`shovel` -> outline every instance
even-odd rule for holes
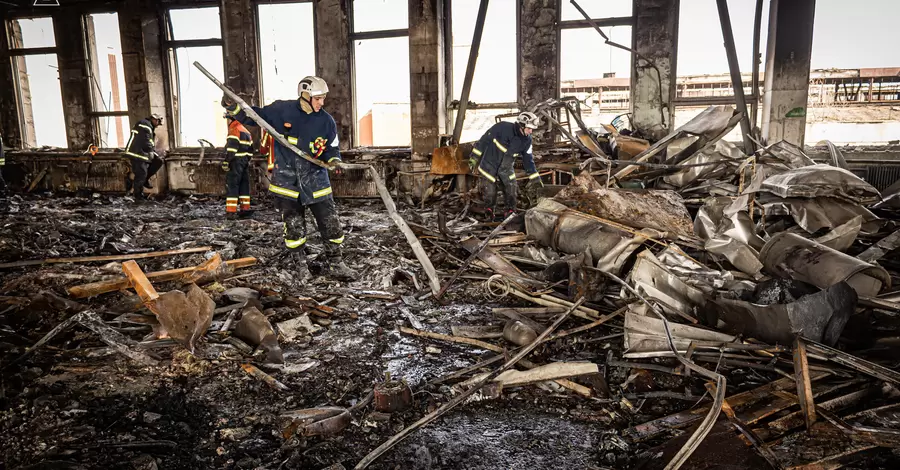
[[[213,300],[201,289],[195,283],[190,283],[187,294],[177,290],[158,294],[152,285],[135,261],[131,260],[122,263],[123,271],[147,308],[156,315],[162,327],[160,333],[161,337],[169,336],[182,344],[193,354],[196,340],[206,332],[211,323],[215,306]]]

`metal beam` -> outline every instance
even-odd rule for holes
[[[9,49],[8,54],[10,56],[25,56],[30,55],[53,54],[57,54],[57,46],[51,47],[29,48],[19,48]]]
[[[742,112],[741,125],[745,153],[749,155],[755,151],[754,144],[750,138],[751,130],[747,105],[744,93],[743,84],[736,52],[732,27],[727,4],[727,0],[717,0],[718,11],[721,25],[726,53],[728,60],[738,111]]]
[[[628,17],[618,17],[595,19],[588,20],[586,19],[559,21],[559,29],[571,29],[588,28],[596,25],[601,27],[622,26],[633,26],[635,22],[633,15]]]
[[[761,26],[762,14],[764,0],[757,0],[754,23],[753,46],[753,57],[751,77],[751,87],[753,95],[759,94],[760,58]],[[754,99],[751,103],[751,122],[753,127],[757,126],[758,120],[758,115],[759,99]]]
[[[176,40],[164,41],[163,44],[164,48],[169,48],[173,49],[177,48],[194,47],[224,46],[224,40],[220,38],[211,38],[209,39],[204,39]]]
[[[409,28],[404,28],[400,29],[396,29],[350,33],[350,39],[353,40],[382,39],[387,38],[404,37],[409,35]]]
[[[489,0],[481,0],[478,12],[464,80],[459,102],[459,108],[457,114],[453,131],[452,143],[458,144],[461,134],[463,125],[475,68],[480,47]]]

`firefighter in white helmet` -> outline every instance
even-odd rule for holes
[[[329,274],[339,279],[348,280],[356,277],[342,260],[342,246],[344,235],[338,216],[327,169],[317,166],[298,156],[294,152],[275,141],[273,174],[269,189],[276,197],[281,210],[284,227],[284,242],[295,262],[298,280],[305,281],[311,277],[306,260],[305,247],[308,235],[305,214],[307,208],[312,212],[325,248]],[[312,157],[327,163],[339,162],[341,158],[336,124],[332,116],[322,109],[329,87],[321,77],[307,76],[298,83],[298,100],[280,100],[263,107],[253,107],[254,112],[284,135],[288,142],[306,152]],[[224,96],[222,104],[235,119],[247,125],[256,125],[237,104]]]
[[[532,151],[532,132],[540,126],[540,120],[534,113],[525,111],[519,114],[515,123],[503,121],[492,126],[481,138],[472,151],[469,162],[473,169],[477,166],[478,173],[481,177],[481,182],[486,209],[486,217],[488,221],[494,218],[498,186],[502,186],[505,194],[505,216],[515,212],[517,196],[517,184],[514,166],[517,158],[521,158],[528,180],[528,188],[532,190],[543,185],[535,166]],[[476,161],[481,156],[481,162]]]

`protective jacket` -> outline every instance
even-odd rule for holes
[[[125,148],[125,155],[134,158],[140,159],[148,162],[152,159],[152,155],[155,151],[155,133],[154,128],[148,119],[142,119],[135,125],[131,131],[131,135]]]
[[[252,137],[248,130],[238,121],[232,120],[230,124],[225,149],[226,151],[225,160],[230,162],[237,158],[252,157]]]
[[[340,161],[339,143],[336,124],[332,116],[323,110],[307,114],[302,110],[297,100],[280,100],[264,107],[253,107],[254,111],[264,120],[269,123],[291,143],[315,158],[324,162]],[[305,206],[333,198],[327,169],[315,165],[303,159],[287,148],[275,141],[274,146],[275,163],[269,191],[282,198],[290,200],[298,200]],[[245,125],[254,123],[238,105],[228,111]]]
[[[521,157],[525,171],[530,179],[538,178],[539,174],[536,169],[532,152],[532,137],[524,134],[517,123],[503,121],[496,124],[489,129],[476,144],[472,151],[474,155],[482,157],[478,169],[480,174],[491,182],[497,182],[497,178],[504,178],[504,180],[515,180],[514,162],[516,158]]]

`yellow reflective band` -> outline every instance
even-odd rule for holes
[[[482,153],[479,149],[475,148],[473,148],[472,153],[473,153],[478,156],[481,156],[482,154]]]
[[[336,160],[340,160],[339,157],[331,157],[328,161],[328,163],[332,163],[331,162]]]
[[[268,165],[267,166],[267,170],[270,171],[274,169],[275,165],[274,164],[270,164]]]
[[[252,152],[239,152],[241,153],[237,153],[236,156],[241,157],[243,157],[252,156]]]
[[[514,152],[513,157],[517,157],[521,154],[518,153],[515,153]]]
[[[146,125],[140,124],[138,124],[138,127],[141,127],[148,130],[148,131],[153,132],[153,129],[150,127]]]
[[[516,174],[514,173],[512,174],[508,177],[510,181],[511,180],[516,180]]]
[[[484,170],[479,166],[479,172],[490,181],[492,182],[496,182],[496,178],[495,178]]]
[[[333,188],[329,187],[327,188],[313,192],[313,198],[319,198],[328,195],[332,193],[332,189]]]
[[[284,240],[287,247],[291,249],[300,247],[301,246],[306,243],[307,239],[306,237],[295,240],[290,240],[286,239]]]
[[[498,149],[500,149],[503,153],[507,152],[507,148],[505,147],[496,140],[498,139],[493,139],[493,141]]]
[[[237,152],[237,149],[235,148],[227,148],[226,151],[229,152]]]
[[[329,239],[330,242],[336,244],[342,244],[345,238],[342,234],[342,236],[336,239]]]
[[[293,145],[297,145],[298,143],[298,139],[295,137],[290,137],[290,136],[286,138],[289,143]]]
[[[238,140],[240,143],[240,140],[238,136],[234,136],[230,135],[225,139],[230,140]]]
[[[250,196],[241,196],[240,199],[241,202],[249,202],[250,200]]]
[[[269,191],[284,196],[294,199],[299,198],[299,192],[277,186],[273,184],[269,184]]]
[[[238,114],[241,110],[241,109],[240,105],[237,105],[236,103],[234,111],[229,111],[225,110],[232,116],[234,116]]]
[[[528,179],[534,179],[540,177],[540,174],[536,172],[530,175],[529,175]]]
[[[232,207],[238,207],[238,204],[236,203],[226,203],[226,206],[227,208]]]
[[[125,152],[125,154],[133,157],[141,159],[146,161],[150,161],[150,158],[142,155],[137,154],[130,152]]]
[[[227,197],[226,200],[228,202],[237,202],[239,198],[237,197]]]
[[[252,145],[252,141],[240,140],[239,141],[240,143],[246,145]]]

